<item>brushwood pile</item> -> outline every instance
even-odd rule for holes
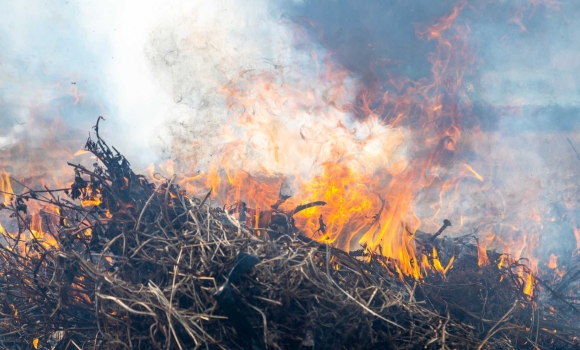
[[[75,175],[72,187],[61,191],[25,187],[2,206],[0,213],[12,221],[17,230],[0,238],[0,348],[7,349],[576,349],[580,348],[580,304],[574,296],[580,277],[580,259],[571,262],[565,275],[550,279],[534,277],[534,294],[525,293],[524,261],[515,261],[488,250],[489,264],[479,266],[477,245],[472,235],[453,238],[438,234],[416,233],[416,246],[429,259],[439,259],[445,267],[453,257],[452,266],[444,274],[434,271],[419,280],[403,275],[395,261],[363,246],[359,251],[347,252],[309,238],[295,226],[291,216],[302,208],[286,211],[278,209],[284,198],[272,205],[267,221],[261,221],[257,229],[244,224],[245,206],[237,203],[235,212],[210,205],[211,190],[202,198],[191,197],[169,179],[157,186],[132,171],[129,162],[99,136],[97,123],[95,140],[89,139],[85,147],[100,160],[92,169],[73,163]],[[29,203],[33,200],[57,209],[43,216],[43,236],[31,232]],[[82,201],[96,203],[84,207]],[[440,256],[432,256],[435,247]]]

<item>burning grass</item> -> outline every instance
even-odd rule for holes
[[[453,239],[440,236],[448,222],[434,235],[415,231],[413,241],[424,262],[413,261],[426,272],[420,280],[404,275],[397,262],[367,248],[348,253],[304,236],[291,218],[300,208],[283,212],[275,202],[267,220],[262,214],[256,229],[247,225],[244,216],[250,210],[240,205],[229,211],[209,205],[210,192],[204,199],[190,197],[169,179],[155,187],[142,176],[134,174],[126,160],[98,136],[96,141],[88,140],[87,147],[102,163],[91,170],[73,163],[76,178],[64,197],[60,191],[26,189],[20,194],[9,194],[11,198],[2,208],[15,221],[16,235],[2,230],[4,240],[0,246],[0,347],[14,349],[122,349],[126,348],[189,349],[193,348],[296,349],[324,348],[367,349],[492,349],[579,348],[579,307],[572,293],[580,276],[578,267],[569,267],[567,275],[546,281],[535,278],[523,263],[481,248],[471,235]],[[33,229],[27,205],[32,200],[48,205],[40,226]]]

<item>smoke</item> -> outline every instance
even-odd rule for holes
[[[183,171],[206,170],[219,155],[241,169],[270,174],[316,174],[326,160],[338,159],[358,169],[365,167],[356,160],[365,159],[373,169],[386,168],[409,155],[402,139],[417,141],[379,125],[382,117],[364,110],[365,93],[380,90],[395,77],[405,77],[417,81],[430,78],[433,73],[430,58],[437,49],[434,41],[417,39],[420,26],[452,12],[455,1],[431,2],[380,1],[296,2],[253,1],[251,6],[233,0],[216,5],[201,3],[182,15],[165,20],[151,33],[146,50],[156,76],[175,103],[174,116],[163,135],[166,155],[178,161]],[[461,200],[440,199],[437,214],[419,206],[416,210],[432,220],[426,222],[432,230],[446,216],[456,223],[465,218],[470,220],[460,232],[476,232],[490,246],[511,247],[523,256],[546,256],[555,252],[569,257],[575,245],[572,230],[576,218],[559,220],[572,212],[562,202],[573,190],[572,180],[578,172],[577,159],[566,141],[567,136],[580,145],[580,139],[569,130],[577,130],[578,88],[574,77],[580,67],[577,55],[568,48],[577,45],[580,21],[567,15],[573,13],[576,5],[521,0],[508,2],[467,2],[458,19],[468,30],[466,43],[476,59],[461,72],[463,79],[458,89],[465,119],[475,116],[479,123],[466,123],[463,137],[469,145],[457,158],[472,165],[485,178],[483,185],[473,180],[458,185]],[[529,237],[523,246],[512,242],[525,233]],[[319,154],[321,158],[295,157],[299,154]],[[336,144],[335,139],[350,140],[347,144]],[[306,153],[305,148],[321,147]],[[291,147],[297,149],[295,153],[286,151]],[[341,91],[331,97],[329,91]],[[305,113],[296,115],[297,108]],[[348,125],[342,130],[340,122]]]
[[[0,41],[4,44],[0,54],[0,162],[3,168],[18,177],[42,177],[61,167],[63,161],[71,156],[74,151],[82,146],[82,141],[96,117],[104,112],[91,98],[86,96],[87,91],[98,95],[99,91],[94,79],[99,70],[94,68],[94,59],[76,30],[75,9],[64,5],[51,6],[41,3],[2,1],[0,19],[3,24],[0,34]]]
[[[398,151],[394,133],[376,124],[355,125],[347,116],[347,110],[359,83],[351,74],[342,68],[333,67],[333,61],[327,57],[329,52],[311,40],[299,26],[284,16],[280,3],[258,0],[251,4],[229,1],[216,4],[201,2],[190,12],[162,23],[152,32],[147,52],[157,76],[178,106],[176,116],[168,126],[166,153],[179,163],[183,171],[190,173],[197,169],[206,170],[211,163],[226,161],[232,166],[254,173],[309,177],[322,170],[321,165],[331,160],[352,158],[351,165],[364,158],[367,166],[386,164],[384,160]],[[370,157],[355,157],[359,151]],[[386,146],[388,139],[394,146]]]
[[[109,117],[102,127],[103,134],[141,170],[147,164],[171,157],[186,176],[229,161],[229,166],[258,174],[311,177],[322,172],[324,162],[337,160],[362,173],[371,174],[408,160],[416,139],[408,128],[385,127],[398,117],[389,113],[393,110],[377,102],[382,95],[369,96],[369,91],[405,94],[392,88],[401,76],[415,82],[432,79],[432,54],[437,51],[437,40],[417,39],[418,30],[453,11],[454,1],[281,1],[139,1],[84,3],[65,2],[48,5],[40,1],[12,2],[2,1],[0,42],[0,161],[5,169],[20,176],[39,176],[53,172],[66,160],[82,161],[73,155],[81,146],[98,115]],[[448,217],[455,223],[471,218],[471,224],[456,232],[474,231],[490,241],[509,240],[523,232],[534,232],[535,246],[545,256],[557,251],[568,257],[575,246],[573,231],[577,221],[575,194],[580,166],[566,138],[580,147],[578,128],[580,57],[572,50],[580,43],[580,20],[570,14],[577,13],[579,4],[518,0],[497,2],[467,1],[457,20],[468,29],[466,45],[476,58],[461,74],[463,78],[454,96],[462,112],[479,122],[464,125],[465,152],[455,155],[461,164],[469,164],[486,179],[481,183],[472,179],[459,185],[460,200],[441,199],[437,209],[417,207],[416,212],[424,216],[428,231]],[[422,109],[407,109],[410,125]]]
[[[72,157],[77,150],[82,148],[92,126],[100,115],[107,117],[107,121],[100,126],[104,137],[131,160],[137,168],[144,168],[148,163],[161,160],[157,149],[159,142],[157,130],[163,123],[173,103],[163,92],[151,73],[144,48],[149,33],[168,10],[167,5],[160,1],[142,1],[56,2],[30,1],[24,2],[0,1],[0,19],[4,25],[0,29],[0,41],[4,44],[0,53],[0,160],[4,169],[16,177],[42,177],[50,174],[57,175],[65,161],[85,161],[83,157]]]

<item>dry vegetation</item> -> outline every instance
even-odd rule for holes
[[[173,349],[212,348],[233,349],[523,349],[546,348],[577,349],[580,345],[579,313],[574,299],[569,297],[578,278],[577,269],[571,268],[566,276],[553,283],[536,280],[536,295],[533,299],[524,293],[524,280],[517,272],[525,268],[518,263],[505,258],[501,269],[496,265],[501,256],[488,251],[491,264],[480,267],[473,237],[431,239],[427,233],[416,237],[417,246],[431,259],[430,250],[436,245],[442,261],[456,260],[445,276],[433,270],[426,279],[418,281],[399,275],[395,261],[365,250],[348,253],[304,237],[291,223],[273,225],[257,230],[246,227],[224,210],[210,206],[208,200],[189,197],[169,180],[164,185],[156,187],[132,172],[127,161],[99,137],[97,123],[97,141],[88,140],[87,148],[100,159],[101,165],[91,170],[75,164],[76,179],[66,196],[57,191],[27,189],[2,208],[18,223],[20,234],[6,236],[0,247],[0,347],[10,349]],[[30,216],[25,203],[35,200],[44,202],[58,208],[58,214],[44,215],[44,239],[30,234]],[[77,202],[95,200],[99,193],[100,205],[83,207]],[[48,238],[55,240],[58,246],[46,244]]]

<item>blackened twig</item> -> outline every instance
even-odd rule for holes
[[[315,232],[315,234],[326,234],[326,231],[327,225],[324,223],[322,215],[320,215],[318,219],[319,225],[318,229]]]
[[[443,232],[447,227],[451,226],[451,224],[450,220],[446,219],[445,219],[443,224],[439,230],[432,236],[431,241],[431,242],[435,241],[436,238],[443,233]]]
[[[298,206],[289,214],[292,215],[293,215],[303,210],[316,206],[322,206],[326,205],[326,202],[322,201],[318,201]]]
[[[210,196],[212,192],[212,189],[210,189],[202,201],[199,206],[199,208],[201,208]]]

